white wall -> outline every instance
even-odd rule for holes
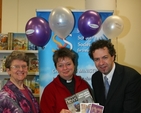
[[[115,45],[117,52],[117,62],[130,66],[134,68],[139,72],[141,73],[141,54],[140,50],[141,46],[141,27],[140,23],[141,19],[141,12],[140,14],[141,8],[141,0],[116,0],[116,7],[115,14],[120,16],[123,19],[124,23],[124,29],[122,33],[120,34],[118,38],[112,39],[112,41]],[[36,9],[52,9],[59,6],[62,6],[78,10],[83,9],[81,10],[85,9],[85,0],[2,0],[2,33],[13,32],[25,32],[25,26],[28,20],[33,17],[36,16]]]

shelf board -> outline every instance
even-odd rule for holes
[[[28,75],[34,75],[32,76],[36,75],[39,75],[39,72],[28,72]]]
[[[28,72],[28,75],[31,76],[39,75],[39,72]],[[4,76],[9,74],[6,72],[0,72],[0,76]]]
[[[3,75],[4,76],[9,74],[6,72],[0,72],[0,76]]]
[[[24,51],[26,53],[38,53],[38,50],[18,50],[20,51]],[[14,51],[15,50],[0,50],[0,53],[10,53]]]

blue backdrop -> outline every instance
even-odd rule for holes
[[[88,50],[91,43],[99,39],[107,39],[103,33],[102,29],[95,35],[84,40],[84,38],[81,34],[78,29],[78,20],[81,15],[84,11],[72,11],[75,21],[75,25],[73,30],[69,36],[67,38],[66,36],[66,41],[67,41],[71,44],[67,44],[67,47],[72,47],[73,50],[78,53],[79,58],[78,60],[77,75],[79,75],[83,78],[91,85],[91,75],[97,71],[93,61],[89,58],[88,54]],[[56,36],[55,36],[53,32],[52,31],[52,35],[50,41],[46,44],[44,49],[43,49],[39,47],[38,53],[39,57],[39,67],[40,85],[40,95],[42,94],[43,90],[47,84],[49,84],[57,75],[58,74],[54,66],[54,64],[52,58],[52,57],[54,50],[58,49],[58,45],[63,46],[66,44],[63,40]],[[48,21],[51,10],[37,10],[36,13],[38,17],[42,17]],[[114,13],[111,11],[102,12],[98,12],[100,15],[102,22],[109,16],[110,16]]]

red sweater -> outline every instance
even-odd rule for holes
[[[68,109],[68,108],[65,102],[65,98],[72,95],[68,89],[60,82],[59,76],[57,76],[51,83],[46,86],[43,92],[40,103],[40,107],[41,113],[61,113],[59,112],[63,109]],[[90,89],[90,87],[86,81],[84,80],[79,76],[74,75],[76,76],[74,76],[75,82],[75,93],[77,93],[87,88]]]

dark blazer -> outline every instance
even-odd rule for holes
[[[104,110],[103,113],[141,113],[141,76],[138,72],[133,69],[129,67],[125,66],[115,63],[115,70],[111,82],[109,90],[107,97],[107,99],[105,99],[104,92],[104,85],[102,75],[102,73],[98,71],[92,75],[92,86],[94,91],[95,101],[97,103],[104,106]]]

